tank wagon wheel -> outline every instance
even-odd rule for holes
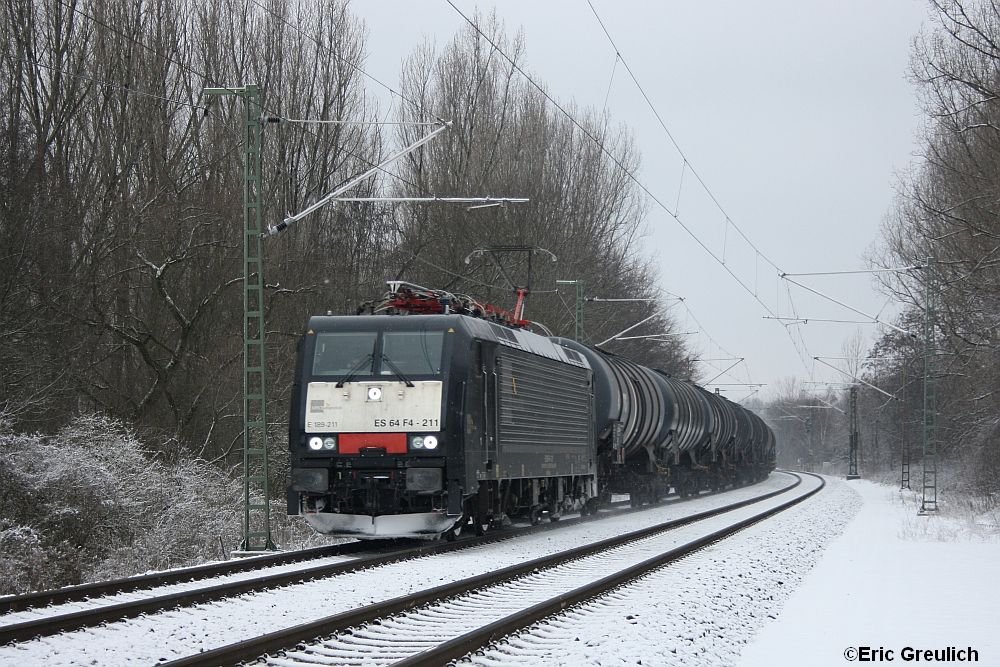
[[[465,525],[465,521],[464,520],[457,523],[451,528],[444,533],[444,537],[446,541],[450,542],[454,542],[458,536],[460,536],[462,532]]]
[[[669,485],[665,484],[661,481],[657,481],[653,487],[652,503],[657,504],[662,502],[669,492]]]
[[[530,523],[532,526],[539,525],[541,521],[542,509],[540,505],[535,505],[531,507],[529,515],[530,517]]]
[[[475,536],[482,537],[492,526],[491,516],[484,516],[480,508],[478,503],[471,499],[467,503],[465,510],[465,514],[469,517]]]

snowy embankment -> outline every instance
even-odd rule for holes
[[[832,543],[819,563],[789,600],[776,620],[766,625],[738,664],[742,667],[765,667],[799,665],[842,667],[863,659],[866,647],[874,662],[899,664],[914,661],[908,649],[943,651],[953,646],[952,664],[960,661],[957,650],[975,649],[980,665],[1000,665],[1000,586],[1000,526],[977,526],[956,510],[953,514],[945,496],[939,515],[917,516],[919,504],[912,493],[863,481],[848,482],[864,501],[861,510],[841,537]],[[920,662],[940,665],[922,655]]]
[[[857,660],[857,647],[893,649],[893,663],[903,663],[902,648],[936,649],[973,647],[979,653],[979,664],[1000,665],[1000,642],[995,629],[1000,610],[995,581],[1000,580],[1000,541],[966,530],[964,522],[946,516],[918,517],[912,499],[887,486],[827,477],[828,487],[812,500],[590,604],[583,605],[471,658],[473,665],[683,665],[687,667],[780,667],[789,666],[844,667]]]
[[[946,498],[939,516],[917,517],[912,495],[867,482],[827,478],[827,488],[798,506],[647,577],[505,641],[472,658],[476,665],[659,665],[764,667],[850,665],[844,651],[861,647],[894,651],[892,663],[902,663],[901,649],[974,648],[980,665],[1000,665],[1000,642],[994,630],[1000,607],[995,591],[1000,575],[1000,544],[995,527],[974,534],[967,523],[949,517]],[[426,558],[384,569],[156,615],[0,649],[0,664],[147,664],[276,629],[280,624],[297,622],[488,569],[722,502],[722,495],[512,541],[451,556]],[[725,500],[787,483],[787,476],[776,475],[758,487],[725,494]]]
[[[778,614],[782,604],[820,558],[827,543],[841,532],[860,506],[860,498],[847,486],[827,477],[828,486],[812,499],[601,598],[569,610],[563,615],[471,658],[471,664],[498,667],[502,665],[682,665],[688,667],[732,665],[760,626]]]

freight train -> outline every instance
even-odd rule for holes
[[[320,533],[368,538],[453,536],[467,526],[479,533],[513,520],[557,520],[564,511],[592,513],[613,494],[629,494],[633,504],[654,502],[672,490],[682,497],[763,479],[775,468],[774,433],[753,413],[715,393],[598,348],[567,339],[536,334],[503,311],[458,296],[397,282],[383,301],[367,308],[371,314],[311,317],[298,346],[289,422],[291,472],[287,512],[301,516]]]

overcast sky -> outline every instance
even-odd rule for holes
[[[496,3],[454,0],[465,14],[497,12],[510,34],[523,30],[529,71],[555,98],[601,109],[610,86],[608,112],[633,130],[644,159],[639,179],[699,237],[764,304],[747,291],[661,207],[649,206],[649,251],[659,267],[661,288],[684,298],[699,327],[682,307],[675,310],[683,331],[701,330],[688,341],[703,358],[745,357],[747,361],[717,381],[767,383],[762,395],[770,395],[784,377],[821,381],[845,379],[811,358],[843,356],[843,341],[859,330],[868,342],[878,335],[878,326],[818,323],[791,325],[805,344],[796,349],[784,326],[764,315],[792,316],[792,305],[800,317],[853,320],[865,318],[776,278],[777,271],[726,226],[725,213],[767,258],[787,273],[860,270],[892,203],[897,175],[914,163],[921,122],[914,88],[907,77],[912,41],[928,18],[926,3],[915,0],[772,0],[704,2],[591,0],[608,32],[688,160],[726,211],[722,213],[698,184],[620,63],[586,0],[505,0]],[[368,32],[367,71],[397,89],[402,59],[427,38],[442,48],[466,22],[445,0],[354,0],[350,9],[365,21]],[[874,290],[869,276],[794,278],[865,313],[892,314],[896,309]],[[722,387],[736,401],[749,394],[741,387]],[[727,362],[706,362],[704,380],[716,374],[707,363],[726,368]]]

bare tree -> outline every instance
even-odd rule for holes
[[[5,195],[0,202],[0,359],[0,404],[17,405],[20,425],[57,426],[75,411],[96,409],[119,415],[208,456],[226,451],[239,429],[242,250],[242,109],[236,99],[210,102],[200,94],[203,86],[261,84],[269,114],[291,118],[373,121],[378,110],[366,95],[357,67],[364,61],[363,26],[347,12],[346,3],[239,3],[231,1],[143,0],[138,3],[4,0],[0,16],[8,39],[0,47],[0,84],[4,97],[0,134],[6,168],[0,170]],[[325,211],[267,248],[268,321],[282,322],[280,333],[297,332],[308,313],[344,307],[383,277],[382,258],[391,239],[384,210],[341,207]],[[263,198],[271,221],[316,198],[378,157],[383,138],[368,126],[303,125],[267,125]],[[279,348],[271,357],[276,384],[275,405],[283,405],[290,363],[289,338],[274,331],[269,337]]]
[[[960,0],[935,0],[930,3],[932,26],[915,43],[912,64],[913,79],[920,85],[924,110],[928,120],[921,163],[901,179],[896,207],[883,227],[883,245],[875,260],[877,264],[924,264],[925,268],[885,280],[884,287],[910,306],[906,316],[912,331],[921,332],[927,307],[933,305],[936,325],[931,337],[936,351],[931,366],[938,397],[938,437],[946,460],[979,472],[970,483],[994,489],[1000,459],[996,436],[1000,429],[1000,395],[994,390],[1000,380],[1000,221],[1000,181],[995,177],[1000,166],[1000,9],[991,3]],[[879,346],[909,353],[909,361],[898,364],[896,374],[923,361],[922,352],[888,335]],[[910,393],[908,401],[920,398]]]
[[[428,44],[417,50],[405,64],[402,77],[404,94],[420,108],[454,123],[448,132],[408,157],[393,188],[398,194],[454,196],[478,195],[528,197],[531,204],[477,209],[409,207],[397,215],[400,276],[454,290],[462,290],[505,304],[513,304],[514,288],[527,285],[528,254],[506,254],[495,263],[487,255],[467,264],[463,260],[477,249],[508,245],[545,248],[558,254],[558,264],[534,257],[531,266],[532,289],[528,313],[544,313],[545,324],[562,335],[573,334],[574,305],[555,290],[555,279],[583,280],[589,294],[617,297],[651,298],[649,303],[587,305],[585,338],[596,343],[649,316],[657,315],[641,333],[666,333],[676,330],[663,302],[657,298],[655,269],[638,251],[644,230],[645,200],[629,175],[639,167],[639,152],[627,129],[613,127],[608,117],[566,103],[571,119],[564,115],[511,64],[524,61],[523,36],[508,37],[496,16],[475,18],[486,36],[471,28],[463,29],[439,54]],[[614,349],[688,378],[692,372],[681,340],[636,340],[616,342]],[[401,132],[401,143],[410,144],[422,130],[409,127]],[[399,118],[412,119],[415,110],[403,106]]]

